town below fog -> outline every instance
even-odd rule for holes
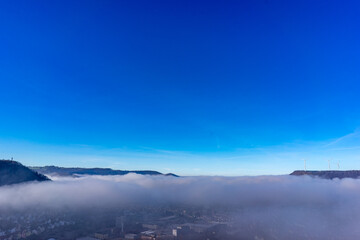
[[[0,235],[0,240],[30,239],[65,239],[90,240],[100,239],[104,240],[137,239],[150,240],[161,239],[165,240],[186,239],[238,239],[248,237],[252,239],[265,239],[264,236],[259,235],[254,232],[254,236],[241,236],[243,231],[233,224],[234,219],[230,218],[231,214],[228,209],[218,209],[183,207],[168,206],[166,207],[149,207],[121,209],[90,209],[79,211],[31,211],[15,213],[2,214],[0,218],[0,224],[1,228]],[[251,223],[247,226],[251,231]]]
[[[268,240],[291,239],[299,240],[314,239],[342,239],[339,234],[323,238],[329,233],[324,233],[324,222],[316,222],[320,226],[320,231],[307,232],[314,227],[313,222],[296,215],[291,209],[284,209],[283,214],[277,209],[271,209],[264,207],[257,207],[256,211],[248,212],[248,209],[219,207],[201,207],[168,205],[166,206],[138,206],[123,208],[119,207],[88,208],[77,210],[71,207],[55,210],[45,210],[40,207],[36,209],[16,211],[3,211],[0,217],[0,240],[36,240],[40,239],[51,240],[123,240],[127,239],[146,240]],[[358,236],[359,232],[349,232],[350,235]],[[341,224],[339,232],[343,231]]]

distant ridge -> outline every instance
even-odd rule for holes
[[[0,160],[0,186],[8,185],[26,182],[35,181],[49,181],[49,179],[45,176],[32,170],[27,167],[23,166],[21,163],[11,160]]]
[[[341,179],[346,178],[351,178],[356,179],[360,177],[360,170],[339,171],[330,171],[332,170],[326,171],[311,171],[297,170],[293,172],[289,175],[300,176],[306,175],[314,177],[319,177],[325,179],[333,179],[337,178]]]
[[[43,167],[29,167],[33,170],[46,175],[70,176],[85,175],[125,175],[129,173],[134,173],[142,175],[156,175],[171,176],[178,177],[178,176],[172,173],[164,174],[161,173],[156,171],[144,170],[133,171],[123,170],[114,170],[110,168],[69,168],[53,166],[45,166]]]

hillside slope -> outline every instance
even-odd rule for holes
[[[26,182],[33,181],[48,181],[49,179],[45,176],[34,171],[24,166],[18,162],[10,160],[0,160],[0,186]]]
[[[359,170],[339,171],[311,171],[297,170],[289,175],[300,176],[306,175],[314,177],[318,177],[326,179],[332,179],[337,178],[341,179],[346,178],[352,178],[356,179],[360,177],[360,172]]]
[[[177,175],[171,173],[167,174],[163,174],[159,172],[155,171],[143,170],[136,171],[120,170],[115,170],[108,168],[68,168],[53,166],[47,166],[43,167],[29,167],[33,170],[38,172],[42,174],[51,175],[66,176],[87,175],[124,175],[130,173],[134,173],[142,175],[160,175],[171,176],[175,176]]]

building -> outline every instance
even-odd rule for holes
[[[130,234],[125,234],[125,239],[138,239],[138,235],[137,234],[133,234],[129,233]]]
[[[155,224],[142,224],[142,227],[145,228],[153,230],[155,230],[159,227]]]

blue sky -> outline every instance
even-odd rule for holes
[[[341,159],[343,168],[360,168],[357,156],[358,132],[360,124],[360,82],[360,22],[359,5],[354,1],[254,1],[1,1],[0,6],[1,49],[0,54],[0,158],[14,157],[27,165],[93,166],[133,169],[148,168],[185,174],[239,175],[282,174],[303,167],[303,157],[316,169],[327,168],[327,159]]]

